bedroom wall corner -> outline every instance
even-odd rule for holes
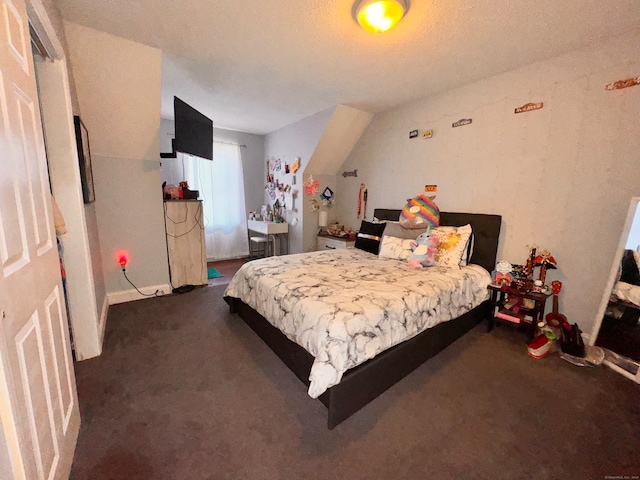
[[[301,168],[296,174],[296,184],[294,188],[298,188],[299,192],[294,202],[294,211],[288,211],[285,216],[285,220],[289,223],[289,247],[290,253],[299,253],[309,251],[316,237],[309,238],[310,230],[308,223],[312,221],[307,218],[304,203],[308,201],[305,197],[302,185],[308,174],[306,169],[319,141],[331,119],[336,107],[332,107],[269,134],[265,138],[265,148],[262,175],[262,188],[264,189],[267,174],[266,159],[272,157],[281,158],[282,162],[290,163],[298,156],[301,160]],[[264,190],[264,204],[271,203],[267,194]],[[290,223],[295,219],[299,222],[295,226]]]

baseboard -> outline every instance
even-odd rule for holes
[[[109,301],[108,295],[105,295],[100,315],[99,322],[99,339],[100,345],[103,345],[105,329],[106,327],[106,320],[108,315]]]
[[[171,292],[173,288],[168,284],[144,287],[139,289],[144,295],[140,294],[137,290],[133,289],[116,292],[112,292],[107,294],[109,306],[111,305],[133,301],[148,298],[158,291],[158,296],[166,295]]]

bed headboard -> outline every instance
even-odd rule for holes
[[[501,225],[501,215],[486,214],[464,213],[440,212],[440,224],[444,226],[462,226],[470,223],[474,236],[474,247],[470,262],[481,266],[490,272],[495,269],[499,236]],[[380,220],[398,221],[401,210],[391,209],[374,209],[374,217]]]

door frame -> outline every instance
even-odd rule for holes
[[[617,248],[613,259],[613,263],[600,305],[597,311],[593,329],[589,339],[589,345],[594,346],[604,318],[604,314],[609,302],[612,290],[617,280],[619,268],[626,245],[627,240],[633,224],[637,209],[640,208],[640,196],[636,196],[631,198],[629,207],[624,225],[622,230]],[[603,362],[615,371],[640,384],[640,368],[635,375],[606,360]]]

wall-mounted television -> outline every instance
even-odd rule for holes
[[[213,160],[213,125],[210,119],[174,95],[175,140],[175,151],[184,153],[210,160]]]

